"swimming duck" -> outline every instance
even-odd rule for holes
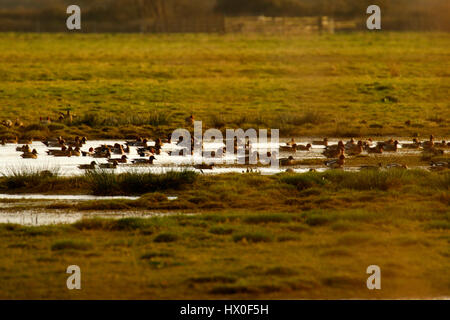
[[[84,156],[93,156],[95,154],[94,149],[95,148],[90,147],[88,151],[81,151],[82,155],[82,156],[86,157]]]
[[[33,159],[37,159],[37,156],[38,154],[35,148],[34,150],[33,148],[32,152],[26,152],[21,155],[22,158]]]
[[[295,144],[296,144],[294,138],[291,138],[291,140],[287,142],[286,143],[287,146],[291,146]]]
[[[64,139],[60,136],[56,139],[43,141],[41,142],[46,145],[48,147],[60,147],[65,144],[65,143]]]
[[[121,158],[117,159],[109,159],[106,161],[111,162],[117,161],[115,162],[119,163],[127,163],[127,161],[128,157],[125,155],[124,154]]]
[[[425,149],[428,149],[434,147],[434,136],[432,135],[430,135],[430,137],[429,141],[425,141],[422,143],[422,147]]]
[[[328,167],[332,168],[333,169],[337,169],[342,168],[345,162],[345,155],[343,154],[341,154],[338,159],[327,161],[324,162],[324,164]]]
[[[344,154],[344,148],[342,145],[336,148],[324,149],[326,150],[322,153],[325,157],[330,158],[335,158],[339,157],[339,156]]]
[[[348,149],[347,151],[348,155],[352,155],[353,156],[361,154],[363,150],[363,142],[360,140],[358,143],[349,148]]]
[[[386,167],[386,169],[408,169],[407,165],[395,163],[390,163],[392,164],[388,164],[384,167]]]
[[[417,140],[419,139],[415,138],[412,141],[412,143],[408,143],[402,144],[402,148],[407,149],[418,149],[421,145],[421,143]]]
[[[305,151],[309,151],[311,148],[312,146],[309,142],[306,146],[304,145],[296,145],[296,150]]]
[[[214,164],[213,163],[209,164],[201,163],[203,164],[194,165],[194,168],[200,170],[212,170],[214,168]]]
[[[378,163],[378,165],[377,166],[373,165],[364,165],[359,168],[359,170],[379,170],[383,167],[382,164],[383,163]]]
[[[76,147],[72,150],[71,151],[71,155],[74,156],[81,156],[81,152],[79,147],[78,146]],[[69,148],[71,148],[70,146]]]
[[[79,169],[84,170],[93,170],[95,169],[97,164],[95,163],[97,162],[93,161],[89,164],[81,165],[78,166]]]
[[[17,146],[16,151],[18,151],[22,152],[27,153],[31,152],[30,146],[26,144],[27,145],[20,146],[22,147],[18,147]]]
[[[237,163],[240,164],[247,164],[245,165],[253,164],[257,164],[259,160],[259,153],[256,151],[253,152],[242,157],[243,156],[239,157],[238,155]]]
[[[435,142],[434,145],[435,147],[442,148],[448,148],[450,146],[449,142],[448,144],[445,140],[440,141],[442,142]]]
[[[450,169],[450,163],[445,161],[437,162],[433,162],[433,160],[430,164],[429,170],[434,171],[444,171],[448,169]]]
[[[378,145],[374,147],[369,147],[366,149],[367,153],[372,154],[382,154],[383,152],[384,147],[382,145]]]
[[[385,144],[383,147],[383,151],[392,152],[397,152],[398,150],[398,145],[399,143],[396,139],[393,144]]]
[[[297,146],[294,142],[294,144],[285,146],[280,146],[279,149],[280,151],[285,152],[296,152],[297,148]]]
[[[116,161],[111,162],[113,163],[104,163],[99,165],[100,168],[105,169],[116,169],[118,164],[118,162]]]
[[[328,138],[324,138],[323,140],[319,141],[312,141],[312,144],[315,145],[319,145],[328,146]]]
[[[289,166],[294,164],[294,160],[293,156],[289,156],[288,158],[283,158],[279,159],[279,162],[281,166]]]
[[[132,160],[132,163],[135,164],[153,164],[153,161],[157,159],[152,155],[152,156],[149,157],[149,159],[136,159]]]
[[[17,136],[14,138],[2,138],[2,143],[3,145],[8,144],[17,144],[18,140]]]

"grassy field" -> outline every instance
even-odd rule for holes
[[[449,234],[450,174],[394,169],[384,172],[335,172],[262,176],[258,174],[180,177],[180,187],[165,189],[163,183],[159,192],[146,194],[136,201],[86,201],[77,203],[57,202],[51,203],[35,201],[28,204],[12,201],[6,211],[31,210],[38,212],[85,212],[94,210],[108,212],[147,211],[176,212],[185,214],[148,219],[88,220],[65,226],[29,227],[7,224],[0,225],[0,298],[132,298],[136,299],[183,298],[427,298],[450,295]],[[72,264],[80,265],[82,272],[82,291],[70,291],[65,288],[65,268]],[[371,264],[379,265],[382,273],[382,290],[372,292],[366,288],[366,268]],[[178,195],[178,200],[168,201],[166,195]],[[55,192],[64,185],[53,182]]]
[[[282,135],[348,136],[401,135],[405,136],[434,134],[438,137],[449,135],[450,41],[448,34],[422,33],[362,33],[296,37],[273,37],[257,35],[142,35],[14,34],[0,34],[0,118],[15,120],[18,116],[24,124],[24,129],[0,130],[0,136],[13,135],[36,138],[61,135],[66,136],[85,135],[91,138],[115,138],[139,135],[154,137],[184,126],[184,118],[193,113],[197,120],[203,120],[205,127],[280,128]],[[69,108],[78,116],[72,124],[39,125],[39,116],[57,118],[59,112]]]

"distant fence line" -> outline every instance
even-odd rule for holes
[[[231,17],[220,15],[216,15],[188,18],[147,19],[127,21],[123,23],[112,21],[96,21],[87,15],[82,18],[82,32],[93,33],[100,32],[131,32],[154,33],[253,33],[276,34],[300,34],[331,33],[345,31],[365,30],[365,19],[340,20],[325,16],[313,17],[266,17],[262,16],[236,17]],[[65,15],[57,20],[33,19],[29,17],[2,16],[0,12],[0,31],[13,32],[66,32]],[[409,20],[401,17],[397,19],[382,19],[382,25],[384,30],[433,30],[450,31],[450,26],[441,26],[435,25],[426,19],[419,19]]]

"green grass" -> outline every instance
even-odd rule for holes
[[[382,32],[290,37],[255,35],[220,35],[190,34],[186,35],[110,34],[22,34],[4,33],[0,35],[0,105],[8,106],[2,109],[1,118],[15,120],[18,116],[24,122],[25,128],[10,130],[1,127],[0,136],[16,135],[38,138],[61,135],[66,136],[85,135],[89,138],[110,138],[164,135],[176,128],[185,126],[183,119],[191,113],[204,122],[204,127],[280,128],[282,135],[352,136],[433,134],[440,136],[448,134],[450,107],[447,96],[448,89],[450,42],[447,34],[431,33],[394,33]],[[42,115],[57,118],[58,112],[70,109],[77,116],[72,123],[41,125],[37,122]]]

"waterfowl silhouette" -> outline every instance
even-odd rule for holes
[[[311,148],[312,146],[309,142],[306,146],[304,145],[296,145],[296,150],[305,151],[309,151]]]
[[[374,147],[369,147],[366,149],[367,153],[372,154],[382,154],[383,152],[384,147],[382,145],[378,145]]]
[[[357,144],[353,145],[354,146],[348,148],[347,153],[349,155],[353,156],[361,154],[363,150],[363,143],[360,139]]]
[[[153,161],[157,159],[152,155],[152,156],[149,157],[149,159],[136,159],[132,160],[132,163],[135,164],[153,164]]]
[[[111,162],[113,163],[104,163],[99,165],[100,168],[105,169],[116,169],[118,164],[118,162],[116,161]]]
[[[341,154],[338,159],[327,161],[324,162],[324,164],[328,167],[332,168],[333,169],[338,169],[342,168],[345,162],[345,155],[343,154]]]
[[[89,164],[81,165],[78,166],[79,169],[84,170],[93,170],[95,169],[97,165],[95,161],[93,161]]]
[[[27,144],[16,148],[16,151],[18,151],[26,153],[31,152],[30,146]]]
[[[116,161],[118,163],[123,163],[121,164],[127,163],[127,160],[129,158],[125,155],[124,154],[121,158],[117,159],[112,159],[112,158],[107,160],[108,162],[112,162]]]
[[[37,159],[37,156],[38,154],[35,148],[34,150],[33,148],[32,152],[26,152],[21,155],[22,158],[31,159]]]
[[[393,144],[385,144],[383,147],[383,151],[392,152],[397,152],[398,150],[398,145],[399,143],[396,139]]]
[[[312,145],[319,145],[328,146],[328,138],[325,137],[323,140],[319,141],[315,140],[317,141],[312,141]]]
[[[378,165],[364,165],[359,168],[359,170],[379,170],[383,168],[382,163],[378,163]]]
[[[214,168],[214,164],[213,163],[209,164],[201,163],[203,164],[194,165],[194,168],[200,170],[212,170]]]
[[[412,141],[412,143],[406,143],[401,145],[403,149],[418,149],[421,145],[421,144],[416,137]]]
[[[434,136],[432,135],[430,135],[430,137],[429,141],[425,141],[422,143],[422,147],[425,149],[428,149],[434,147]]]

